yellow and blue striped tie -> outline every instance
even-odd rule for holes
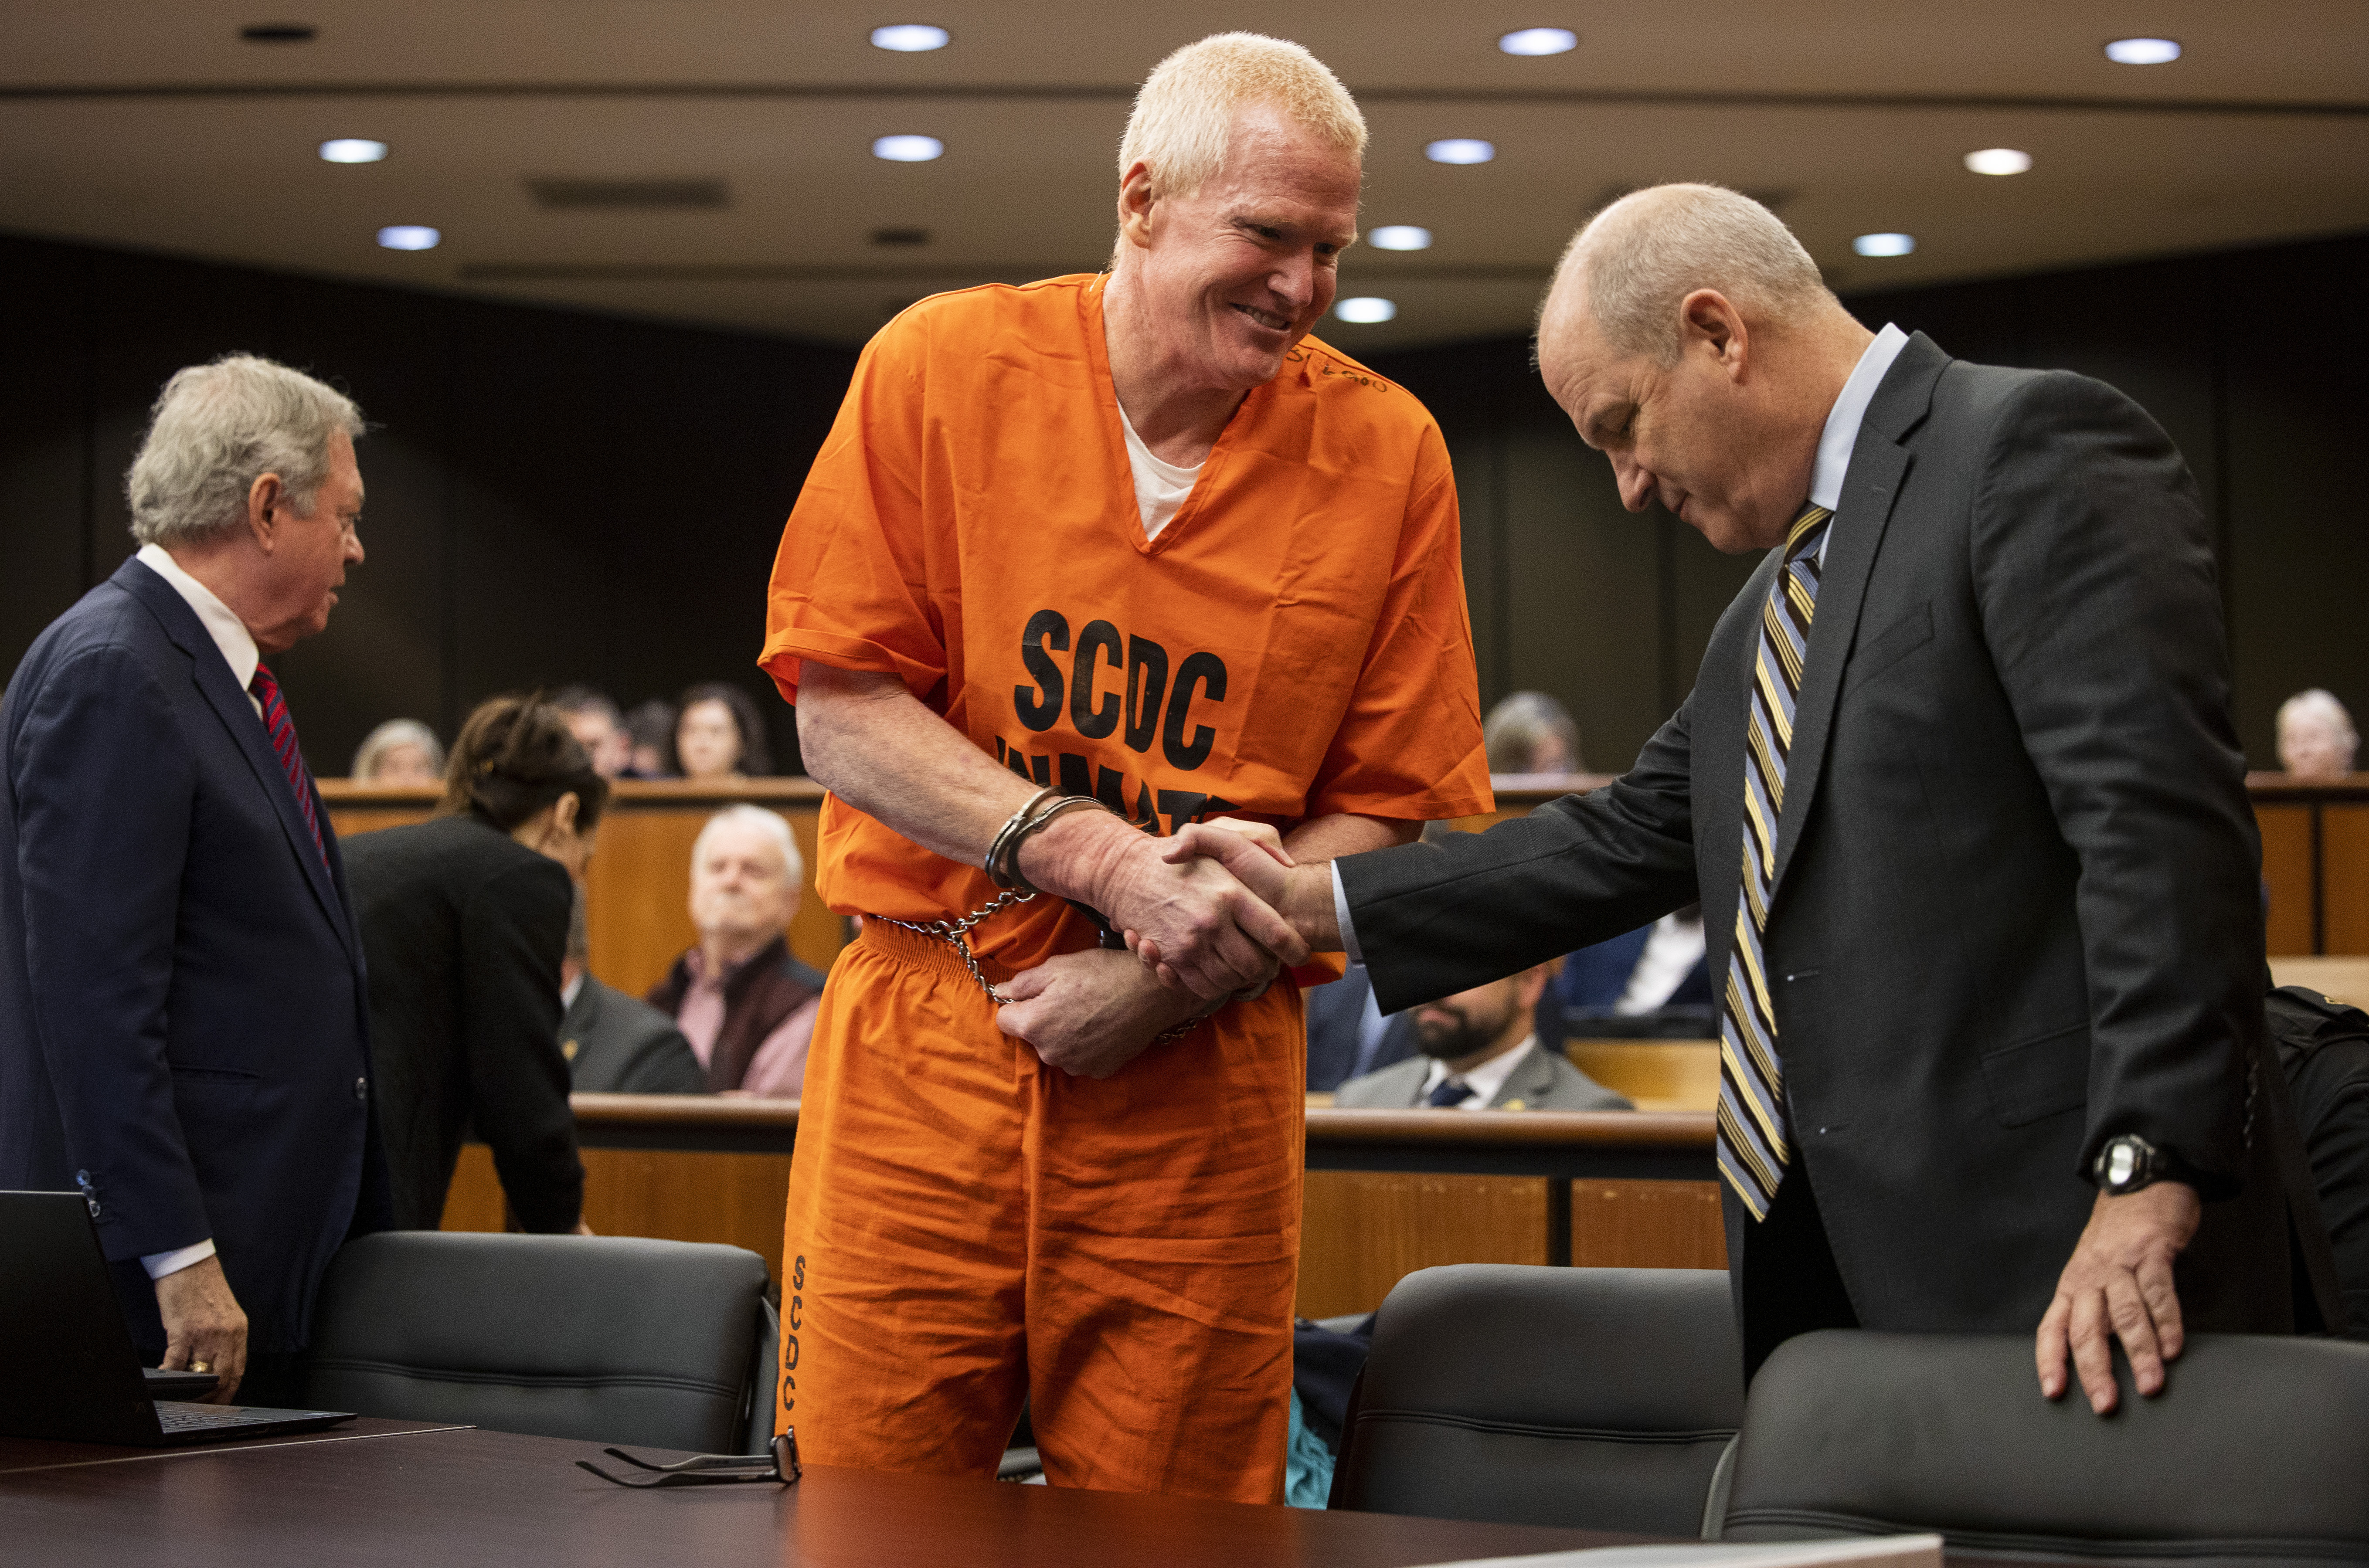
[[[1776,1023],[1763,954],[1765,930],[1775,881],[1775,853],[1794,716],[1819,584],[1819,550],[1831,512],[1812,502],[1800,513],[1789,531],[1783,565],[1764,605],[1749,703],[1741,887],[1722,1008],[1721,1086],[1717,1156],[1721,1173],[1756,1219],[1765,1219],[1789,1162],[1789,1135]]]

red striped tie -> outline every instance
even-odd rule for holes
[[[258,664],[248,688],[259,703],[271,746],[292,789],[325,868],[329,865],[316,817],[313,787],[298,742],[296,733],[279,683],[268,668]]]

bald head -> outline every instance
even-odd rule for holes
[[[1841,307],[1796,239],[1765,207],[1734,191],[1709,185],[1669,185],[1639,191],[1608,207],[1582,230],[1566,251],[1540,315],[1538,358],[1542,377],[1584,439],[1610,458],[1625,505],[1637,511],[1656,500],[1725,552],[1767,547],[1779,540],[1806,495],[1823,422],[1871,335]]]
[[[1606,207],[1577,233],[1564,253],[1541,320],[1542,335],[1549,321],[1585,309],[1617,351],[1647,355],[1662,366],[1676,362],[1681,345],[1680,303],[1698,290],[1714,290],[1749,315],[1769,323],[1806,324],[1840,308],[1810,256],[1773,212],[1743,194],[1711,184],[1669,184],[1636,191]]]

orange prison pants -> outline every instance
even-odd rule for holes
[[[1279,1502],[1287,1436],[1304,1131],[1304,1023],[1297,990],[1286,981],[1099,1081],[1068,1076],[995,1028],[992,1004],[946,944],[873,921],[837,963],[821,1001],[807,1067],[786,1213],[779,1424],[795,1425],[803,1459],[818,1464],[955,1474],[991,1475],[1025,1396],[1047,1480],[1055,1485]]]

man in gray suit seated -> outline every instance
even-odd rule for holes
[[[1335,1105],[1355,1108],[1432,1108],[1524,1110],[1631,1110],[1632,1103],[1593,1080],[1560,1056],[1538,1047],[1532,1023],[1536,1006],[1554,967],[1550,962],[1411,1009],[1420,1055],[1348,1081],[1335,1091]]]
[[[589,933],[584,890],[578,886],[562,968],[564,1015],[560,1029],[561,1047],[569,1066],[573,1089],[580,1093],[699,1093],[707,1092],[706,1073],[674,1020],[665,1013],[600,981],[589,971]]]

